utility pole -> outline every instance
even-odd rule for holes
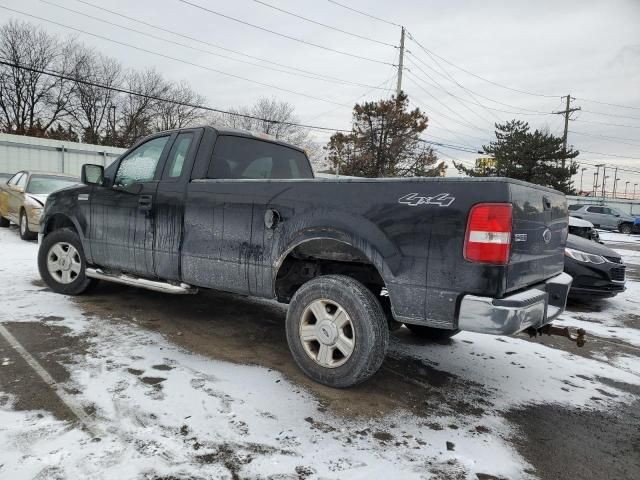
[[[396,98],[398,98],[402,91],[402,84],[403,64],[404,54],[405,46],[404,48],[405,38],[405,28],[401,27],[400,49],[399,54],[399,58],[397,79]]]
[[[614,182],[612,198],[616,198],[616,195],[617,183],[620,179],[617,177],[617,173],[618,167],[616,167],[614,171]]]
[[[597,194],[599,183],[599,173],[600,167],[604,167],[606,165],[602,164],[598,164],[596,165],[597,169],[595,174],[594,191],[594,197],[598,195]]]
[[[592,192],[592,196],[595,197],[596,195],[597,190],[598,186],[597,181],[597,174],[595,171],[593,174],[593,181]]]
[[[570,114],[577,111],[582,109],[578,107],[571,108],[571,97],[569,93],[566,97],[564,95],[562,98],[566,98],[566,106],[565,110],[560,111],[551,113],[556,114],[564,115],[565,119],[563,138],[563,152],[565,157],[566,157],[567,147],[568,123],[570,119]],[[562,167],[564,170],[565,166],[566,158],[563,158],[562,161]]]
[[[603,173],[602,180],[603,178],[602,185],[602,199],[604,203],[605,195],[605,191],[606,179],[608,178],[606,175],[606,165],[604,165],[603,168]]]

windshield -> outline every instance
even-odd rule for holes
[[[36,194],[49,194],[57,190],[77,184],[78,182],[71,178],[52,176],[33,175],[30,180],[26,190],[27,193]]]

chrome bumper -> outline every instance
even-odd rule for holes
[[[458,319],[458,328],[467,331],[499,335],[510,335],[521,331],[529,327],[539,328],[550,322],[564,311],[568,294],[572,281],[572,277],[565,273],[561,274],[526,290],[500,299],[470,295],[465,295],[461,302]]]

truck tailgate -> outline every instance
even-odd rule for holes
[[[568,230],[568,214],[566,196],[554,190],[512,183],[509,185],[511,200],[513,207],[513,238],[511,259],[507,268],[506,291],[513,291],[545,280],[562,272],[564,267],[564,251]]]

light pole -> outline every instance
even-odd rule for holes
[[[580,189],[580,195],[582,195],[583,191],[583,179],[584,171],[588,168],[584,167],[582,169],[581,167],[581,172]]]
[[[627,198],[627,189],[630,182],[631,181],[626,181],[625,186],[624,197]]]
[[[603,175],[602,192],[603,201],[606,197],[606,180],[611,177],[607,175]]]
[[[636,197],[636,188],[638,184],[636,182],[634,185],[633,196],[634,201]]]

